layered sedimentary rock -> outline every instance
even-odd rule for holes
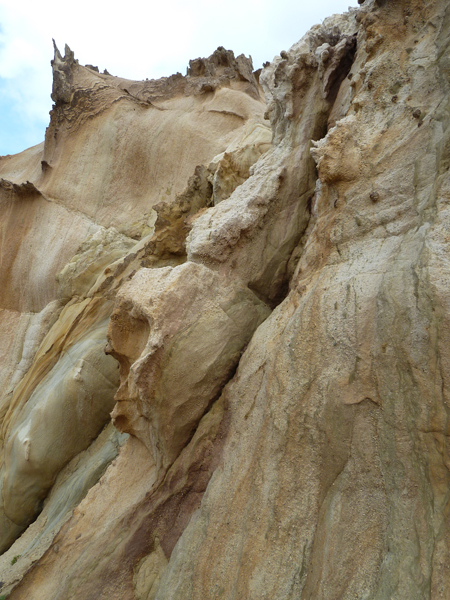
[[[0,523],[0,549],[5,550],[38,513],[58,474],[69,461],[89,446],[109,420],[119,382],[118,363],[105,353],[106,330],[117,290],[143,265],[168,266],[186,262],[187,219],[213,202],[213,176],[224,152],[232,154],[243,148],[253,151],[253,163],[259,156],[258,150],[270,132],[262,117],[266,106],[249,60],[220,48],[208,59],[201,59],[209,73],[142,82],[127,81],[80,66],[67,46],[64,59],[55,46],[53,93],[54,105],[44,144],[16,156],[1,158],[2,246],[1,324],[4,353],[0,410],[2,431]],[[249,317],[254,329],[269,312],[259,298],[254,299],[256,314]],[[234,367],[241,349],[252,335],[244,330],[238,333],[243,342],[230,352],[234,356],[225,373]],[[102,156],[109,164],[105,171],[95,158]],[[253,293],[243,288],[251,309]],[[100,150],[101,140],[107,140],[108,151]],[[232,304],[232,291],[223,300]],[[255,137],[253,131],[268,132]]]
[[[6,284],[2,287],[3,377],[0,530],[0,579],[11,598],[185,600],[189,598],[433,600],[450,597],[449,446],[450,311],[449,294],[450,8],[445,1],[367,0],[358,8],[326,20],[255,75],[248,60],[219,48],[209,59],[192,60],[187,75],[154,82],[130,82],[78,65],[67,47],[64,59],[55,48],[52,116],[44,147],[0,159]],[[59,227],[54,244],[31,269],[19,255]]]

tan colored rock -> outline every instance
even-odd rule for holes
[[[2,249],[5,283],[2,287],[1,306],[13,310],[22,310],[20,302],[28,302],[22,309],[37,312],[57,296],[55,276],[77,252],[79,246],[103,227],[115,226],[126,233],[154,204],[173,201],[177,193],[182,193],[198,164],[207,164],[233,141],[249,119],[262,118],[265,106],[248,59],[227,54],[227,65],[217,67],[219,76],[214,92],[197,90],[198,80],[209,81],[207,76],[175,76],[158,80],[135,82],[99,73],[78,64],[68,47],[64,58],[55,47],[54,72],[54,107],[44,149],[41,144],[18,155],[0,158],[0,177],[18,186],[28,181],[33,185],[20,194],[13,188],[0,187],[0,201],[2,205],[2,229],[17,232],[8,238]],[[48,247],[45,257],[41,257],[37,247]],[[218,50],[208,61],[217,62]],[[30,255],[36,259],[40,264],[30,263]],[[26,285],[27,294],[20,293]]]
[[[450,88],[440,75],[440,34],[448,41],[448,25],[437,25],[449,8],[441,3],[420,4],[396,2],[379,11],[374,3],[365,3],[362,15],[383,32],[383,40],[369,57],[361,51],[354,69],[367,69],[373,84],[354,97],[353,115],[328,133],[317,152],[320,179],[313,205],[313,214],[288,298],[257,331],[228,390],[233,418],[224,452],[224,468],[215,472],[198,514],[185,531],[162,578],[156,598],[244,597],[249,598],[439,598],[448,595],[450,579],[443,567],[449,554],[447,501],[448,475],[447,320],[447,294],[441,286],[448,276],[442,223],[447,220],[448,172],[430,167],[445,161],[447,136],[440,105]],[[388,89],[403,75],[406,87],[401,107],[391,101]],[[424,89],[429,91],[426,103],[429,118],[419,127],[410,107],[423,102]],[[421,50],[413,50],[419,23],[423,23]],[[409,11],[415,11],[414,27],[403,22]],[[360,140],[365,140],[357,161],[352,150]],[[364,48],[365,29],[358,34],[358,47]],[[425,68],[414,69],[419,59]],[[379,201],[370,199],[375,190]]]
[[[250,168],[256,163],[260,156],[269,150],[271,146],[272,132],[266,123],[258,121],[250,121],[245,125],[242,137],[230,145],[225,152],[215,157],[209,167],[214,173],[212,182],[214,205],[230,196],[232,192],[250,176]]]
[[[99,483],[94,485],[53,540],[20,571],[21,581],[8,573],[12,600],[49,598],[191,600],[210,598],[351,600],[437,600],[450,597],[449,486],[449,397],[450,357],[448,227],[450,195],[449,158],[449,6],[445,1],[365,0],[360,9],[323,21],[287,52],[282,52],[261,74],[274,143],[248,171],[248,178],[214,207],[209,200],[207,160],[197,186],[189,185],[185,196],[159,206],[159,225],[101,272],[83,300],[66,306],[17,390],[33,390],[58,361],[58,335],[89,336],[97,307],[116,300],[109,331],[110,349],[120,361],[120,385],[113,417],[117,425],[132,434]],[[226,97],[253,84],[243,62],[220,48],[210,60],[193,61],[186,82],[178,77],[147,88],[171,94],[160,106],[180,101],[178,85],[189,91],[186,106],[211,93],[221,115]],[[11,399],[4,420],[6,442],[26,409],[25,391]],[[87,112],[123,92],[121,84],[91,97]],[[65,78],[61,75],[59,116],[71,116]],[[68,51],[54,65],[74,77],[78,69]],[[235,143],[236,159],[243,146],[236,131],[218,155]],[[84,124],[81,113],[72,123],[75,144]],[[144,102],[145,87],[136,86],[127,93]],[[223,177],[226,186],[239,169],[237,161]],[[25,156],[8,163],[24,171]],[[97,77],[89,68],[76,76]],[[190,210],[201,200],[205,205],[197,212]],[[56,510],[50,495],[48,509]]]
[[[0,186],[0,221],[2,229],[5,233],[2,248],[2,268],[0,294],[0,306],[5,309],[27,313],[41,312],[47,304],[58,298],[58,285],[55,276],[73,256],[82,241],[100,229],[82,214],[75,214],[60,204],[49,200],[35,187],[11,186]]]
[[[48,197],[63,199],[66,207],[83,212],[106,227],[120,227],[127,221],[132,222],[156,203],[167,200],[172,194],[181,193],[197,165],[206,164],[217,154],[223,151],[249,118],[264,112],[264,104],[260,96],[260,89],[251,71],[251,61],[241,56],[237,61],[232,54],[221,53],[220,49],[208,59],[204,59],[208,64],[219,63],[213,70],[214,74],[205,73],[198,75],[193,72],[186,77],[178,75],[158,80],[135,82],[99,73],[79,65],[67,47],[64,58],[56,49],[53,63],[54,81],[53,97],[56,102],[47,134],[43,160],[47,166],[37,184]]]
[[[203,417],[191,441],[169,470],[163,482],[155,487],[156,471],[150,454],[143,444],[131,436],[100,481],[79,505],[51,546],[12,592],[12,597],[36,600],[43,596],[70,600],[81,597],[106,600],[109,596],[134,600],[137,584],[140,591],[154,592],[146,586],[149,582],[148,572],[140,573],[139,566],[154,560],[149,557],[156,551],[158,555],[158,571],[160,575],[164,562],[158,549],[162,548],[165,556],[169,557],[192,515],[197,509],[212,474],[220,463],[221,449],[227,433],[229,415],[225,403],[223,398]]]
[[[178,264],[185,260],[185,241],[188,225],[185,220],[208,203],[203,183],[196,187],[195,173],[231,144],[249,119],[262,118],[264,102],[249,59],[220,49],[204,62],[212,74],[176,76],[156,81],[135,82],[102,74],[92,68],[80,66],[67,46],[63,57],[55,45],[53,94],[54,105],[45,143],[15,156],[0,158],[0,202],[2,206],[2,274],[0,280],[0,318],[4,356],[1,379],[4,386],[0,407],[1,446],[0,459],[0,547],[3,551],[41,510],[41,505],[62,468],[79,453],[85,450],[107,423],[117,385],[117,362],[104,354],[105,332],[116,290],[144,264]],[[159,207],[160,218],[155,231],[155,205]],[[169,228],[160,224],[169,213]],[[102,156],[106,161],[102,166],[96,161]],[[187,182],[194,172],[194,183]]]
[[[2,502],[0,512],[11,524],[11,535],[2,530],[1,549],[5,550],[17,536],[17,530],[28,525],[40,510],[40,504],[53,484],[58,473],[76,455],[87,448],[102,428],[113,405],[113,398],[118,384],[118,370],[115,361],[103,354],[105,336],[110,310],[107,302],[94,300],[65,310],[42,343],[34,363],[20,383],[12,396],[2,424],[3,451],[0,487]],[[64,329],[64,324],[72,321],[71,314],[75,309],[79,324],[71,332]]]
[[[170,202],[162,202],[154,205],[153,209],[157,215],[154,226],[154,234],[145,246],[142,265],[149,266],[163,266],[164,262],[178,264],[186,259],[186,237],[189,230],[189,222],[192,217],[201,210],[211,205],[212,189],[209,170],[204,165],[200,165],[195,168],[194,173],[189,179],[186,189],[180,194],[176,195],[175,199]]]
[[[117,403],[112,414],[113,423],[120,430],[134,435],[144,443],[154,457],[158,469],[167,470],[191,437],[201,417],[217,397],[225,383],[230,378],[243,350],[257,327],[271,311],[251,292],[243,286],[227,284],[208,268],[189,262],[175,268],[142,269],[119,291],[116,306],[111,318],[108,350],[120,363],[121,384],[116,396]]]
[[[363,147],[361,148],[362,143],[358,140],[357,130],[355,126],[356,122],[356,118],[352,116],[341,119],[328,134],[327,137],[313,143],[315,147],[311,148],[311,153],[316,160],[321,183],[331,184],[340,181],[351,181],[356,179],[361,176]]]
[[[107,229],[101,228],[93,235],[88,238],[78,249],[77,253],[56,276],[59,287],[61,297],[67,299],[85,296],[96,284],[98,279],[107,267],[118,259],[126,255],[136,244],[135,240],[129,238],[119,234],[114,228]]]
[[[162,573],[167,565],[168,561],[160,545],[157,544],[156,549],[139,563],[136,569],[134,578],[135,592],[135,596],[136,600],[154,600],[156,592]]]
[[[3,553],[0,558],[0,579],[3,583],[2,591],[19,582],[27,571],[43,554],[50,546],[55,536],[64,524],[71,516],[73,510],[104,473],[109,464],[116,458],[119,448],[125,441],[128,436],[118,432],[110,423],[87,450],[77,455],[58,475],[50,493],[44,503],[44,507],[35,522],[29,526],[9,551]],[[57,544],[52,553],[59,553]],[[15,557],[20,557],[11,565]]]

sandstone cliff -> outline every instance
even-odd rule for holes
[[[250,60],[219,47],[210,58],[191,61],[187,73],[155,81],[132,82],[79,65],[68,46],[52,60],[54,105],[44,143],[18,155],[0,158],[0,190],[2,238],[1,302],[0,499],[0,592],[14,599],[198,599],[433,600],[450,598],[450,391],[450,208],[450,6],[443,0],[367,0],[357,9],[329,18],[255,74]]]

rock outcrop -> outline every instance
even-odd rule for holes
[[[0,408],[2,451],[0,459],[0,550],[5,550],[42,509],[41,505],[62,469],[94,440],[110,418],[119,381],[117,360],[105,354],[106,330],[117,290],[143,265],[170,268],[186,261],[185,241],[189,226],[187,219],[213,202],[213,168],[224,152],[259,146],[259,138],[249,142],[249,129],[269,131],[263,120],[265,105],[249,59],[218,49],[204,64],[218,63],[214,74],[214,91],[201,88],[212,76],[177,76],[157,81],[132,82],[96,72],[79,65],[68,46],[63,58],[55,45],[53,97],[54,103],[45,143],[16,156],[1,158],[2,246],[1,325],[4,354]],[[269,309],[255,296],[255,315],[248,317],[255,329]],[[222,301],[237,305],[238,316],[246,302],[227,288]],[[225,367],[225,375],[237,362],[241,347],[234,351],[229,347],[234,363]],[[244,346],[252,335],[244,329],[237,334]],[[110,163],[105,172],[96,160],[101,154]],[[253,294],[246,288],[241,293],[251,308]],[[108,152],[101,151],[98,144],[107,143]]]
[[[0,494],[0,581],[9,598],[181,600],[207,598],[351,600],[436,600],[450,597],[449,443],[450,385],[449,205],[450,201],[450,8],[445,0],[367,0],[358,8],[326,20],[255,75],[248,59],[220,48],[208,59],[191,60],[187,75],[149,82],[129,82],[79,65],[68,47],[63,58],[55,46],[52,116],[44,145],[0,160],[2,219],[2,368]]]

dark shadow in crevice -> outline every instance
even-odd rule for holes
[[[327,99],[332,106],[335,101],[342,83],[349,73],[354,62],[357,49],[357,33],[352,36],[348,36],[345,51],[330,76],[327,85]]]

